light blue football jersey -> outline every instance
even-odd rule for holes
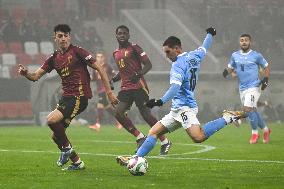
[[[170,73],[170,84],[177,84],[181,86],[179,91],[178,92],[174,97],[172,100],[172,107],[170,107],[174,110],[184,106],[189,106],[187,107],[193,108],[197,107],[197,103],[194,94],[198,78],[200,67],[201,62],[204,58],[206,54],[206,49],[203,47],[199,47],[199,48],[193,51],[187,52],[185,52],[177,56],[177,61],[173,62]]]
[[[261,80],[260,82],[259,75],[259,65],[263,68],[267,67],[268,65],[267,61],[263,58],[262,54],[252,50],[248,51],[250,52],[244,53],[240,50],[235,52],[234,52],[231,57],[228,67],[235,70],[236,71],[239,82],[239,90],[242,91],[246,90],[246,89],[255,87],[259,87]]]

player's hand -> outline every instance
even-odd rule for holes
[[[24,76],[27,75],[28,71],[26,67],[25,67],[21,64],[19,64],[18,68],[18,72],[19,74]]]
[[[130,77],[131,82],[135,84],[140,80],[141,76],[141,74],[137,73],[134,74],[134,75]]]
[[[264,90],[268,85],[268,77],[264,77],[261,81],[261,90]]]
[[[107,91],[107,95],[109,100],[114,107],[116,105],[120,102],[119,101],[112,91],[109,91],[108,93]]]
[[[206,29],[206,32],[211,34],[213,36],[217,35],[216,34],[216,29],[212,27],[210,27]]]
[[[118,73],[114,76],[113,77],[111,80],[114,82],[116,82],[120,80],[121,78],[119,73]]]
[[[229,74],[228,70],[225,68],[223,72],[223,77],[226,78]]]
[[[163,105],[163,101],[161,99],[155,100],[157,99],[150,99],[150,100],[146,102],[146,106],[150,108],[153,108],[155,106],[162,106]]]
[[[109,82],[111,90],[114,90],[114,85],[113,82],[114,84],[113,80],[110,80]]]

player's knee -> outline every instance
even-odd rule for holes
[[[125,117],[125,112],[119,111],[115,111],[115,117],[119,119],[120,118],[121,118]]]
[[[254,111],[254,108],[250,107],[246,107],[246,106],[242,109],[246,112],[249,112]]]
[[[205,139],[205,137],[200,135],[201,136],[193,136],[191,137],[194,143],[202,143]]]
[[[50,125],[50,124],[54,124],[58,121],[56,120],[52,117],[51,116],[47,116],[46,120],[47,118],[47,124]]]

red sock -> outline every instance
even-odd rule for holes
[[[137,137],[141,132],[136,128],[128,117],[123,117],[122,119],[118,120],[123,127],[130,133],[134,136]]]
[[[103,110],[104,112],[103,108],[97,108],[97,121],[96,119],[97,123],[101,123],[101,121],[103,118]]]
[[[57,144],[58,149],[61,150],[62,149],[61,144],[60,144],[58,139],[56,137],[54,133],[53,132],[52,137],[53,141]]]
[[[68,140],[67,136],[65,132],[65,128],[64,128],[63,124],[59,123],[55,123],[53,124],[49,124],[50,129],[54,132],[54,135],[56,140],[55,144],[56,143],[58,147],[59,148],[61,149],[69,146],[69,144],[71,145]]]

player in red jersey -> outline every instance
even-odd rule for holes
[[[61,78],[63,94],[55,110],[52,111],[47,117],[47,124],[53,132],[52,138],[61,152],[61,154],[56,164],[60,167],[67,163],[69,159],[72,161],[71,165],[62,170],[80,170],[85,168],[84,163],[79,157],[72,146],[67,136],[65,131],[74,117],[86,109],[89,100],[92,96],[90,85],[90,76],[86,66],[88,66],[98,71],[101,77],[107,92],[108,97],[112,104],[117,104],[118,100],[111,90],[110,87],[108,78],[103,68],[98,64],[96,64],[94,58],[87,51],[80,47],[72,45],[71,42],[70,27],[64,24],[60,24],[54,27],[54,40],[58,48],[42,65],[41,67],[34,72],[29,72],[27,68],[20,64],[19,67],[18,72],[29,80],[32,81],[37,81],[44,75],[55,69]]]
[[[115,117],[122,125],[127,131],[136,137],[137,149],[141,146],[145,139],[145,135],[136,128],[131,121],[125,114],[127,110],[129,110],[134,101],[138,108],[140,113],[149,126],[153,126],[158,120],[151,114],[151,110],[144,105],[149,99],[149,91],[145,80],[143,76],[153,67],[148,57],[141,47],[136,44],[130,43],[129,40],[130,36],[128,27],[122,25],[117,27],[116,32],[116,36],[119,46],[113,53],[114,58],[120,72],[111,80],[114,82],[121,80],[121,90],[118,95],[119,103],[115,108],[116,113]],[[160,138],[161,146],[160,155],[166,155],[171,147],[171,143],[163,134]]]
[[[98,100],[97,107],[97,112],[96,123],[92,125],[89,126],[90,129],[95,129],[96,131],[100,131],[101,124],[100,124],[103,117],[104,110],[105,111],[106,111],[111,115],[114,117],[115,116],[115,112],[113,106],[109,103],[107,99],[106,90],[104,86],[101,78],[98,72],[99,71],[94,70],[93,75],[93,80],[97,81],[96,82],[97,88],[96,94],[98,94],[99,102]],[[96,63],[101,65],[104,69],[108,76],[108,78],[112,78],[115,74],[115,72],[112,68],[107,62],[106,60],[106,56],[104,52],[97,52],[96,55]],[[116,120],[116,124],[115,124],[118,129],[122,129],[122,125]]]

